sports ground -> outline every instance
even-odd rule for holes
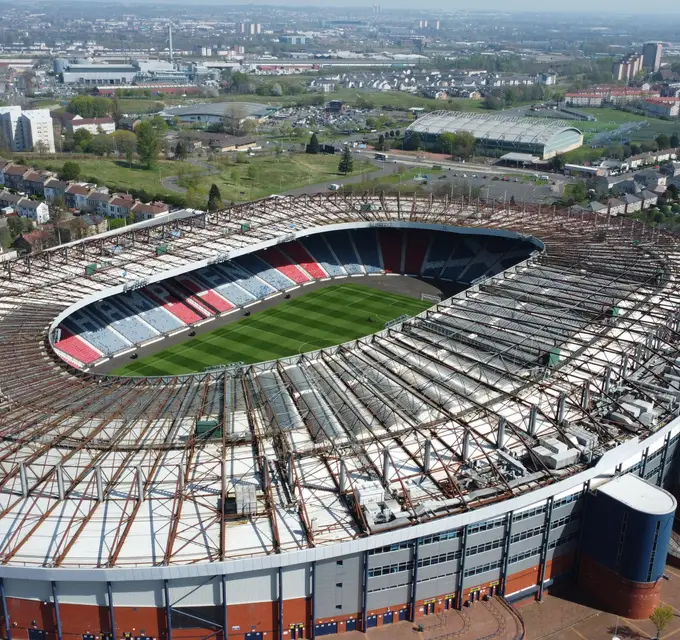
[[[201,372],[209,367],[237,362],[249,364],[285,357],[332,346],[382,330],[385,323],[403,315],[415,315],[430,307],[433,303],[356,284],[342,284],[327,287],[288,301],[282,300],[281,304],[237,321],[183,343],[138,360],[112,372],[114,375],[143,376],[173,375]]]

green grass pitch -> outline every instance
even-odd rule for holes
[[[236,362],[253,363],[290,356],[343,343],[382,330],[386,322],[405,314],[414,316],[429,307],[432,303],[355,284],[342,284],[327,287],[304,295],[253,315],[129,364],[114,371],[113,375],[138,376],[158,376],[202,372],[208,367]]]

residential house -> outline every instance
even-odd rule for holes
[[[18,202],[17,213],[22,217],[27,218],[38,224],[43,224],[49,221],[50,214],[48,205],[44,202],[29,199],[24,197]]]
[[[44,197],[45,182],[55,175],[51,172],[45,171],[29,171],[24,177],[24,191],[29,195]]]
[[[87,208],[87,202],[88,196],[91,190],[90,188],[79,184],[70,184],[65,191],[65,203],[68,208],[82,210]]]
[[[257,145],[257,141],[253,138],[247,137],[240,137],[223,134],[197,131],[190,131],[181,133],[181,140],[191,142],[192,149],[208,147],[215,151],[224,152],[248,150],[247,149]]]
[[[4,174],[3,172],[6,166],[7,167],[10,163],[8,162],[0,159],[0,186],[4,186]]]
[[[660,168],[660,172],[668,177],[674,177],[680,175],[680,162],[670,162],[663,164]]]
[[[19,191],[24,191],[24,177],[33,170],[29,169],[31,168],[21,165],[10,164],[3,169],[4,179],[4,184],[6,188],[10,188]]]
[[[611,188],[614,193],[618,195],[625,194],[635,194],[641,191],[643,187],[637,182],[633,179],[624,179],[611,184]]]
[[[625,201],[614,198],[610,198],[608,201],[608,210],[611,215],[621,215],[625,213],[626,205]]]
[[[96,214],[87,214],[80,216],[72,216],[59,222],[58,228],[59,232],[59,238],[62,243],[69,242],[98,234],[107,231],[108,225],[106,218]]]
[[[51,234],[43,230],[35,230],[28,233],[20,234],[13,242],[11,246],[20,254],[31,253],[35,251],[39,251],[49,246],[51,241]]]
[[[648,169],[646,170],[640,171],[634,174],[634,179],[638,182],[645,185],[646,188],[653,189],[658,186],[666,186],[666,176],[652,169]]]
[[[108,192],[100,191],[91,191],[87,198],[87,208],[92,211],[101,215],[106,215],[109,210],[109,204],[113,197]]]
[[[79,130],[84,129],[88,131],[93,135],[100,133],[108,134],[113,133],[116,129],[114,120],[110,117],[100,118],[89,118],[87,119],[78,117],[67,122],[66,127],[70,133],[74,133]]]
[[[645,189],[637,195],[642,201],[642,208],[645,209],[657,204],[658,200],[658,195],[655,193]]]
[[[642,200],[638,197],[627,192],[621,199],[625,204],[625,213],[630,214],[641,210],[642,206]]]
[[[4,190],[0,192],[0,207],[4,209],[8,207],[15,211],[22,196]]]
[[[121,129],[135,132],[137,126],[141,123],[140,119],[132,117],[124,117],[119,120],[118,124],[118,128]]]
[[[162,202],[154,202],[147,204],[138,202],[133,206],[132,210],[135,222],[153,219],[160,215],[170,212],[168,205]]]
[[[108,211],[107,216],[115,218],[127,219],[132,210],[132,209],[136,202],[129,194],[114,194],[114,195],[108,204]]]
[[[108,229],[108,222],[105,217],[95,214],[87,214],[79,217],[85,224],[87,228],[87,236],[97,235],[97,234],[106,232]]]
[[[608,213],[608,207],[601,203],[597,201],[591,201],[586,205],[586,209],[593,213]]]
[[[66,190],[69,186],[69,183],[52,178],[45,183],[44,190],[44,197],[49,202],[53,202],[59,198],[65,203],[66,201],[65,194]]]

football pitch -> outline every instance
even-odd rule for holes
[[[202,372],[208,367],[239,362],[248,364],[285,357],[332,346],[382,330],[385,323],[405,314],[413,316],[430,307],[432,303],[355,284],[342,284],[327,287],[281,303],[275,307],[259,312],[183,343],[138,360],[113,371],[111,375],[138,376],[158,376]]]

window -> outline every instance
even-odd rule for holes
[[[542,505],[544,506],[534,508],[513,516],[513,522],[521,521],[535,516],[544,513],[546,509],[546,505]]]
[[[484,522],[473,525],[468,526],[468,534],[473,534],[478,532],[485,531],[495,528],[503,526],[505,522],[505,518],[500,518],[498,519]]]
[[[337,588],[341,588],[343,587],[343,583],[342,582],[338,582],[337,584],[336,582],[336,586]]]
[[[336,565],[341,566],[343,565],[343,560],[338,560],[337,562],[336,560]]]

